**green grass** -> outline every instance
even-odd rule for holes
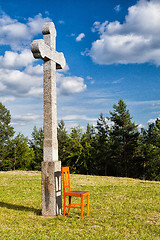
[[[0,239],[10,239],[14,240],[21,239],[37,239],[68,239],[66,240],[74,239],[121,239],[156,240],[160,239],[160,182],[153,182],[134,179],[95,176],[71,175],[71,180],[72,188],[76,190],[90,190],[90,215],[86,216],[86,209],[84,209],[84,217],[81,221],[80,214],[80,209],[71,209],[71,215],[64,217],[60,216],[53,218],[41,217],[41,176],[40,172],[35,172],[15,171],[13,172],[0,172]]]

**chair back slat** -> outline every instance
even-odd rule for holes
[[[69,167],[62,167],[62,172],[63,186],[63,191],[66,192],[67,190],[68,187],[68,191],[71,191],[70,178],[70,176]]]
[[[80,208],[81,210],[81,218],[83,218],[83,206],[87,206],[87,215],[89,215],[89,191],[71,191],[70,176],[69,167],[62,167],[62,172],[63,186],[64,204],[63,212],[63,216],[65,216],[66,207],[68,207],[68,216],[70,213],[70,209],[73,208]],[[79,204],[71,202],[71,197],[74,197],[72,196],[76,197],[80,197],[81,199],[81,203]],[[87,198],[87,202],[88,203],[84,204],[84,199],[85,195]],[[67,201],[66,198],[69,197],[69,205],[67,205]],[[77,206],[78,205],[80,206]]]

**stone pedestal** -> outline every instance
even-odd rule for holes
[[[42,180],[42,215],[45,216],[52,216],[61,215],[62,213],[62,203],[61,184],[61,161],[48,161],[46,162],[42,162],[42,168],[41,172]]]

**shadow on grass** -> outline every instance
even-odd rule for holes
[[[33,212],[37,215],[41,215],[42,214],[41,209],[37,209],[30,207],[19,205],[9,203],[1,202],[0,203],[0,207],[4,207],[10,209],[16,210],[29,212]]]

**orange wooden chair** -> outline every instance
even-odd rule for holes
[[[68,216],[70,213],[70,209],[73,208],[80,208],[81,210],[81,218],[83,218],[83,206],[87,206],[87,215],[89,215],[89,191],[71,191],[70,177],[69,168],[70,167],[62,167],[62,173],[63,185],[64,201],[63,216],[65,216],[65,211],[67,206],[69,208],[68,211]],[[81,203],[79,204],[75,203],[71,203],[71,198],[72,196],[76,197],[80,197],[81,199]],[[69,196],[69,205],[66,205],[66,197]],[[87,204],[84,204],[84,199],[85,195],[87,198]],[[67,189],[68,187],[68,191]]]

